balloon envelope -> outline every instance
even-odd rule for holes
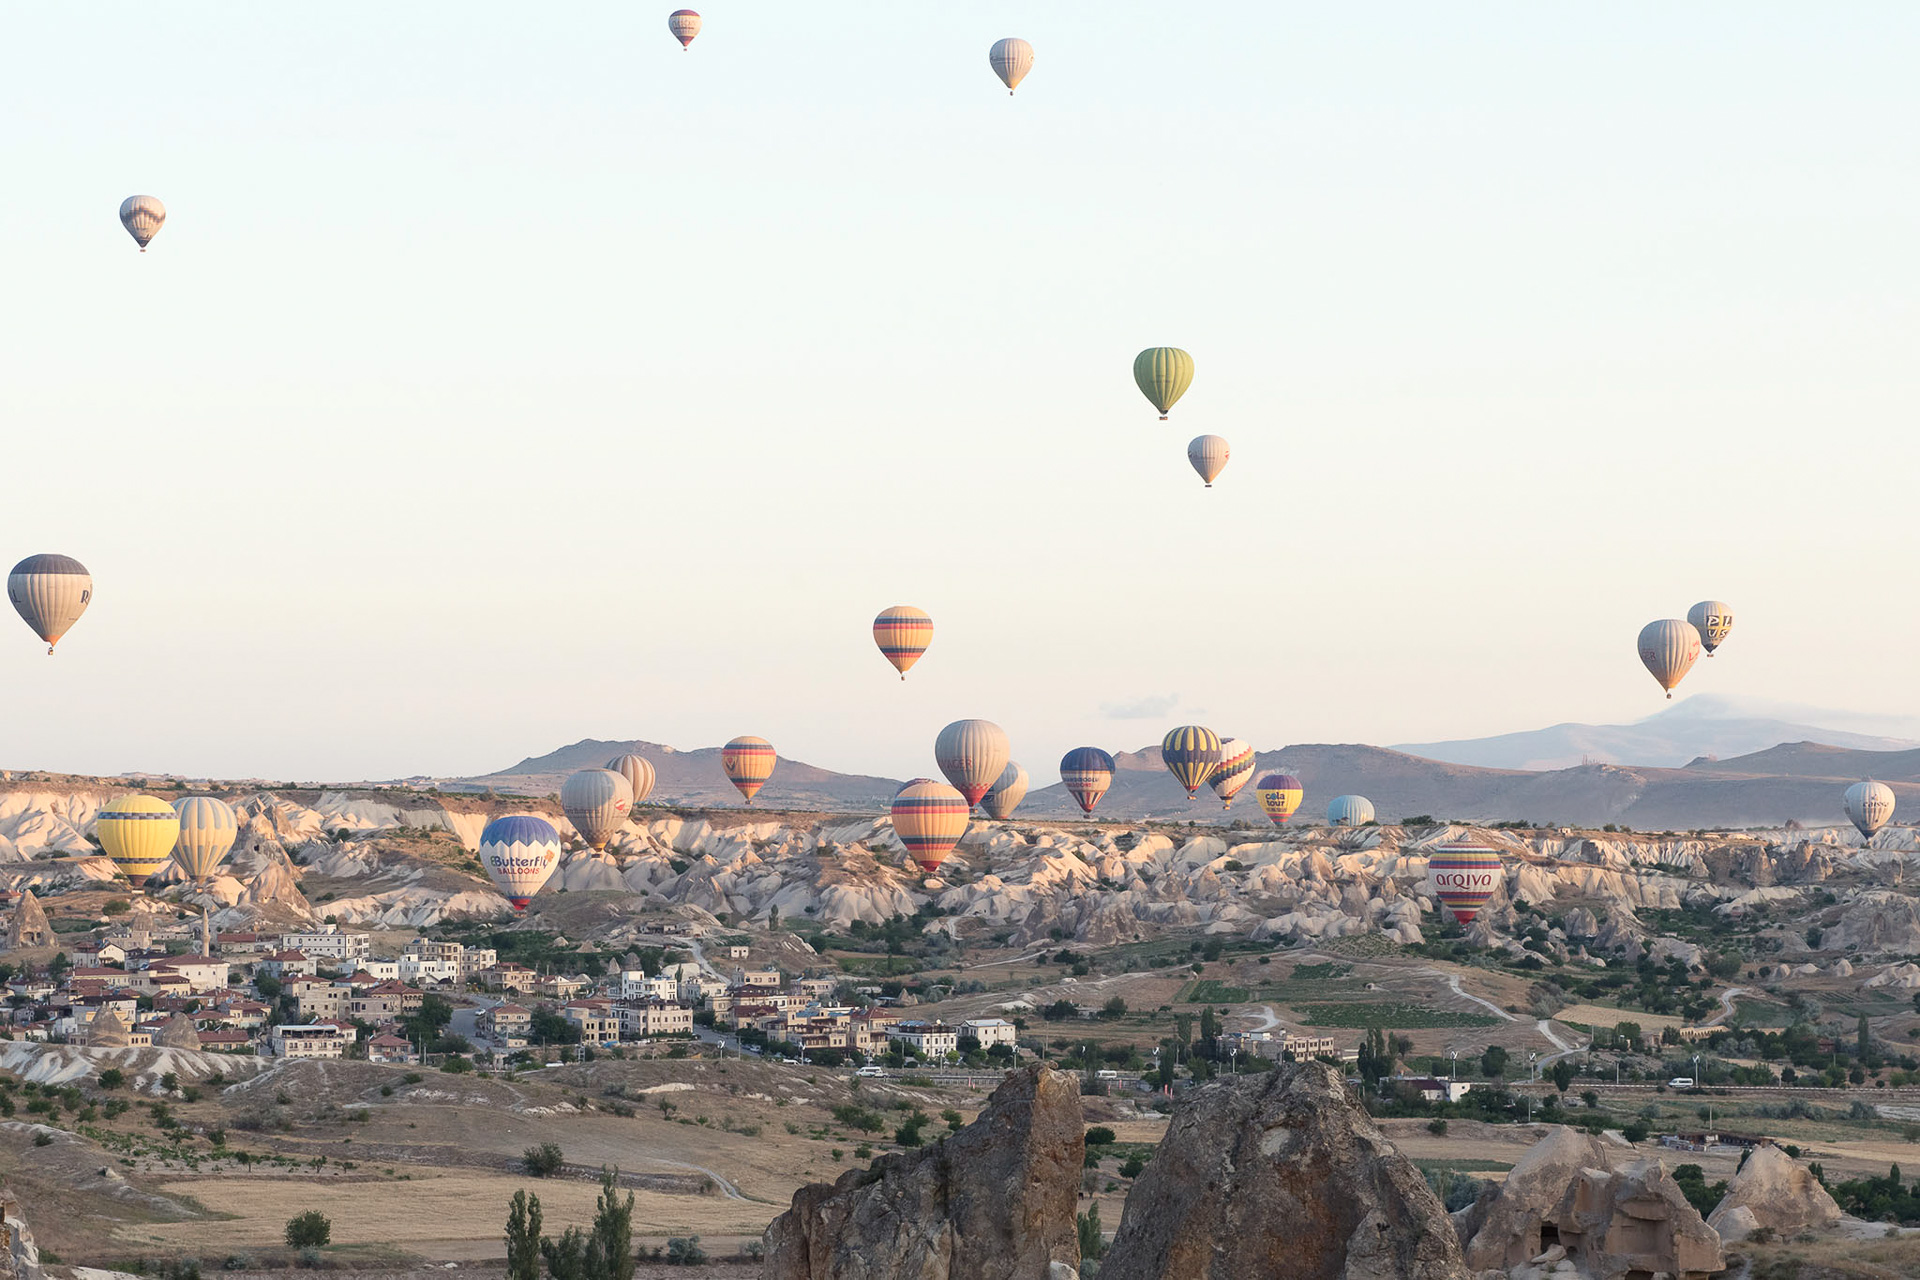
[[[143,885],[150,876],[162,870],[169,861],[180,830],[180,817],[170,804],[150,796],[134,794],[118,797],[102,809],[96,821],[96,833],[106,854],[135,887]]]
[[[215,797],[191,796],[176,801],[173,807],[179,817],[179,832],[172,858],[191,881],[200,882],[209,880],[231,849],[238,835],[237,815],[228,803]]]
[[[1283,772],[1274,772],[1262,776],[1255,785],[1256,797],[1262,809],[1275,825],[1283,825],[1300,807],[1303,797],[1303,785],[1296,776]]]
[[[653,765],[645,758],[636,754],[628,753],[610,760],[605,767],[610,771],[620,774],[628,782],[631,793],[631,803],[636,806],[647,797],[655,786],[656,774]]]
[[[557,829],[544,818],[532,815],[507,815],[488,822],[481,835],[478,855],[489,876],[518,913],[523,910],[552,875],[560,859],[561,841]]]
[[[702,19],[699,13],[690,9],[681,9],[673,12],[669,18],[669,31],[683,45],[683,49],[688,48],[702,28]]]
[[[1891,817],[1895,807],[1895,796],[1890,787],[1877,781],[1865,780],[1848,787],[1844,798],[1847,815],[1864,837],[1871,838]]]
[[[1228,442],[1222,437],[1215,435],[1202,435],[1191,441],[1187,450],[1190,463],[1209,488],[1228,462],[1230,453]]]
[[[1223,760],[1213,769],[1208,784],[1229,809],[1234,798],[1252,778],[1255,768],[1255,754],[1252,745],[1240,739],[1229,739],[1222,743]]]
[[[886,658],[905,679],[905,674],[919,659],[930,645],[933,633],[933,625],[929,615],[914,606],[892,606],[879,614],[873,622],[873,638]]]
[[[1062,783],[1086,814],[1090,814],[1110,787],[1115,764],[1113,757],[1101,749],[1090,747],[1081,747],[1069,751],[1062,758],[1059,768]]]
[[[1034,52],[1031,45],[1022,38],[1002,38],[990,48],[990,64],[995,73],[1009,89],[1010,97],[1031,69],[1034,59]]]
[[[966,798],[969,805],[976,804],[1000,777],[1010,759],[1010,746],[1006,735],[999,726],[985,720],[969,719],[948,724],[938,735],[935,746],[936,761],[943,774]]]
[[[909,781],[896,793],[891,806],[893,825],[911,857],[928,873],[935,872],[967,830],[970,804],[959,791],[944,783],[922,778]]]
[[[1437,897],[1450,909],[1461,924],[1470,924],[1479,910],[1496,892],[1504,877],[1503,865],[1498,851],[1484,845],[1468,842],[1451,842],[1435,847],[1428,864],[1430,881]]]
[[[9,598],[15,609],[37,635],[49,644],[49,653],[88,606],[91,596],[91,577],[84,565],[70,557],[56,554],[38,554],[23,559],[11,569],[8,581]]]
[[[1166,419],[1171,408],[1190,386],[1194,376],[1194,362],[1192,357],[1182,349],[1171,347],[1156,347],[1140,352],[1134,363],[1134,375],[1137,386],[1158,411],[1162,420]]]
[[[777,760],[775,750],[766,739],[748,735],[734,738],[721,749],[721,764],[726,776],[741,793],[747,803],[751,804],[774,770]]]
[[[1189,798],[1193,798],[1199,787],[1207,782],[1216,766],[1224,759],[1220,737],[1211,730],[1195,724],[1175,728],[1166,735],[1162,744],[1163,762],[1179,783],[1186,788]]]
[[[1029,787],[1029,778],[1026,770],[1016,762],[1010,762],[992,788],[986,793],[981,802],[982,809],[991,819],[1002,820],[1007,819],[1025,797]]]
[[[1327,816],[1328,824],[1338,826],[1360,826],[1375,821],[1374,805],[1364,797],[1356,795],[1344,795],[1335,798],[1329,805]]]
[[[608,769],[590,769],[580,771],[568,777],[561,790],[561,804],[568,821],[592,849],[601,850],[626,822],[632,803],[632,791],[626,779],[620,774]]]
[[[134,195],[125,199],[119,209],[119,217],[126,230],[136,241],[142,253],[164,225],[166,217],[165,207],[159,199],[146,195]]]
[[[1698,602],[1689,610],[1687,620],[1698,632],[1703,649],[1710,657],[1729,634],[1734,622],[1732,609],[1723,602],[1712,600]]]
[[[1676,619],[1665,619],[1651,622],[1642,629],[1637,640],[1637,650],[1644,665],[1672,698],[1671,691],[1685,676],[1697,659],[1701,650],[1701,639],[1697,630],[1688,622]]]

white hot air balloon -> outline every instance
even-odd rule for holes
[[[1025,39],[1005,38],[995,42],[990,51],[990,64],[994,72],[1007,85],[1010,97],[1031,69],[1034,59],[1033,47]]]
[[[587,769],[569,776],[562,787],[561,802],[566,818],[591,848],[600,851],[627,821],[632,802],[632,789],[623,775],[606,769]]]
[[[1695,604],[1688,612],[1687,620],[1699,632],[1703,649],[1710,658],[1730,632],[1734,622],[1731,607],[1717,600],[1706,600]]]
[[[935,746],[936,761],[943,774],[965,797],[969,805],[977,805],[987,792],[999,781],[1010,759],[1010,746],[1007,736],[999,726],[985,720],[969,719],[948,724],[938,735]]]
[[[1230,452],[1228,442],[1218,435],[1202,435],[1192,439],[1187,448],[1188,461],[1209,488],[1227,464]]]
[[[1697,660],[1701,650],[1701,636],[1691,623],[1676,619],[1664,619],[1651,622],[1640,631],[1637,642],[1637,650],[1644,665],[1667,692],[1667,699],[1672,699],[1672,690],[1684,677]]]
[[[1846,791],[1844,799],[1847,815],[1864,837],[1870,839],[1891,817],[1895,807],[1895,795],[1889,786],[1876,781],[1866,780],[1855,784]]]
[[[167,217],[165,207],[158,198],[146,195],[135,195],[127,198],[119,208],[119,217],[126,230],[136,241],[142,253],[162,228]]]
[[[656,777],[654,766],[645,758],[636,754],[628,753],[610,760],[605,767],[610,771],[620,774],[628,781],[632,794],[631,803],[637,805],[649,796],[655,785]]]
[[[191,881],[202,883],[210,879],[233,846],[238,833],[238,820],[235,811],[225,801],[209,796],[191,796],[175,801],[173,806],[179,818],[179,835],[173,850],[173,860]]]
[[[1009,817],[1025,797],[1029,787],[1029,777],[1026,770],[1016,762],[1009,762],[994,785],[981,800],[980,805],[989,817],[996,820],[1003,820]]]

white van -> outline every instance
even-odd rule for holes
[[[1674,1077],[1667,1082],[1668,1088],[1681,1089],[1691,1089],[1695,1087],[1695,1079],[1691,1077]]]
[[[886,1074],[885,1070],[881,1067],[869,1064],[861,1067],[855,1072],[856,1077],[871,1078],[884,1078]]]
[[[1119,1080],[1120,1074],[1117,1070],[1111,1069],[1101,1069],[1096,1072],[1096,1079],[1101,1080]]]

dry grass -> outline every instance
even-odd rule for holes
[[[1729,1249],[1729,1275],[1737,1271],[1739,1257],[1750,1262],[1749,1280],[1907,1280],[1920,1275],[1920,1235],[1909,1233],[1894,1239],[1852,1239],[1830,1236],[1806,1243],[1737,1244]]]
[[[1637,1023],[1647,1033],[1656,1033],[1670,1026],[1677,1027],[1687,1025],[1686,1020],[1678,1017],[1590,1004],[1577,1004],[1560,1009],[1554,1016],[1557,1021],[1610,1029],[1622,1021]]]

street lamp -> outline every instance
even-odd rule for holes
[[[1449,1077],[1450,1083],[1457,1079],[1457,1050],[1450,1050],[1450,1072]]]

